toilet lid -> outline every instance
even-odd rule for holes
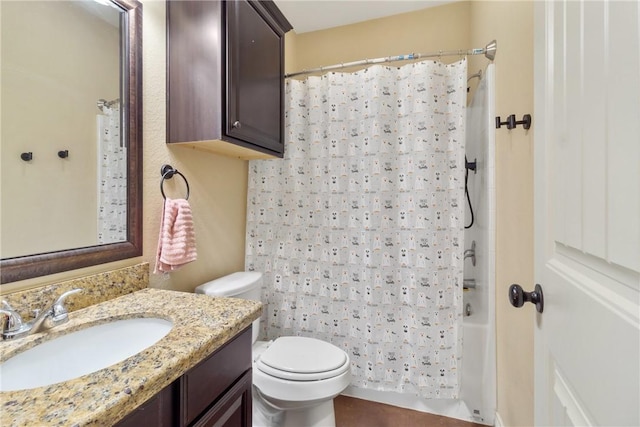
[[[261,356],[260,361],[265,365],[276,370],[292,373],[307,374],[321,373],[335,370],[342,367],[347,362],[347,357],[346,353],[334,345],[324,341],[312,338],[294,336],[296,337],[281,337],[275,340]]]

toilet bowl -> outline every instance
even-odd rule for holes
[[[346,352],[330,343],[313,338],[294,336],[281,337],[269,342],[257,341],[260,319],[253,322],[253,345],[252,349],[253,365],[253,426],[268,427],[330,427],[335,426],[334,400],[351,382],[350,361]],[[196,288],[196,293],[219,297],[234,297],[260,301],[261,272],[238,272],[204,284]]]

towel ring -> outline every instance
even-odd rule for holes
[[[160,188],[162,196],[166,201],[166,197],[163,188],[163,184],[166,179],[172,179],[175,174],[177,174],[181,176],[186,184],[187,192],[185,200],[188,200],[190,192],[189,184],[185,176],[180,172],[176,169],[170,165],[166,164],[161,167],[161,172],[162,180],[161,178]]]

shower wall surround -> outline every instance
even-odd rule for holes
[[[263,297],[266,306],[261,334],[267,338],[289,335],[313,336],[341,346],[352,359],[353,386],[415,394],[427,398],[454,398],[458,397],[461,338],[464,198],[464,157],[466,86],[466,59],[450,65],[428,61],[397,67],[376,66],[354,73],[334,73],[287,82],[286,148],[284,160],[250,161],[247,221],[246,269],[264,272]]]

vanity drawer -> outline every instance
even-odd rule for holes
[[[181,383],[183,404],[181,417],[184,425],[188,425],[209,407],[251,367],[251,353],[252,337],[251,326],[205,360],[182,376]]]

